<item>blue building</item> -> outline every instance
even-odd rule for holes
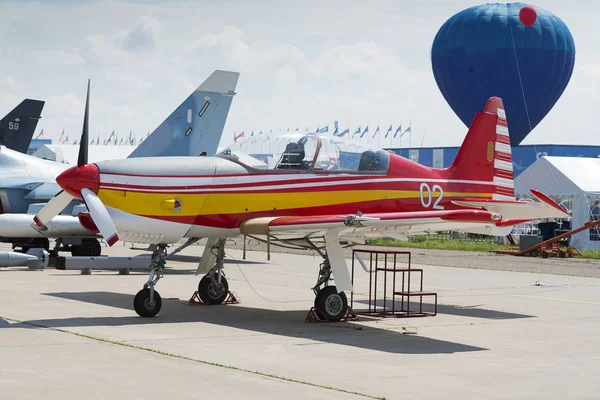
[[[600,146],[570,145],[520,145],[512,147],[512,151],[514,175],[516,177],[540,157],[547,156],[589,157],[594,158],[600,157]],[[445,168],[450,166],[458,153],[459,147],[441,147],[437,148],[416,148],[388,149],[397,154],[426,166],[438,168]]]

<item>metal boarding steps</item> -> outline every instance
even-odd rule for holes
[[[369,274],[368,309],[359,311],[354,308],[355,294],[351,292],[350,306],[357,314],[362,315],[385,317],[391,316],[398,317],[412,317],[433,316],[437,315],[437,292],[423,291],[423,268],[411,268],[411,251],[385,249],[378,247],[365,247],[357,247],[353,250],[352,267],[352,284],[354,285],[356,264],[359,264]],[[423,297],[433,297],[433,311],[423,311]],[[399,256],[407,256],[407,266],[398,267]],[[378,285],[380,294],[383,290],[383,298],[378,300]],[[411,308],[411,303],[419,306],[417,310]],[[418,274],[418,283],[416,286],[414,274]],[[398,287],[396,280],[401,276],[401,283]],[[413,297],[418,298],[418,302],[410,302]],[[400,303],[399,309],[397,305],[397,297]],[[391,300],[387,297],[391,291]]]

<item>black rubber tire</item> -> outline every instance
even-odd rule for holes
[[[547,251],[543,250],[542,249],[541,254],[542,258],[548,258],[549,254]]]
[[[134,299],[134,308],[137,314],[141,317],[147,318],[156,316],[159,312],[161,308],[162,304],[162,300],[159,294],[155,289],[154,294],[154,304],[152,305],[149,304],[150,294],[150,289],[146,288],[139,291],[136,295]]]
[[[320,291],[315,298],[314,306],[322,313],[330,322],[336,322],[341,320],[346,315],[348,306],[347,298],[344,292],[338,292],[336,286],[327,286]]]
[[[101,255],[101,251],[102,249],[100,243],[97,239],[91,238],[82,239],[82,245],[71,245],[71,256],[79,256],[96,257]]]
[[[25,245],[21,247],[21,251],[22,253],[26,253],[32,248],[43,248],[47,251],[49,251],[49,239],[45,238],[34,238],[29,245]]]
[[[229,294],[229,290],[228,283],[225,276],[221,275],[221,287],[219,291],[216,291],[213,287],[212,281],[209,276],[204,276],[200,281],[198,285],[198,291],[202,299],[206,301],[211,304],[220,304],[224,302]]]

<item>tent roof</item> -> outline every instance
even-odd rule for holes
[[[568,157],[541,157],[515,179],[515,193],[521,194],[529,193],[529,189],[537,189],[549,195],[572,195],[582,191],[590,193],[596,192],[600,194],[600,158]]]

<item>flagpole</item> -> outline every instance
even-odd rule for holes
[[[411,128],[411,131],[409,133],[409,160],[410,158],[410,152],[412,148],[412,129],[411,127],[412,121],[409,121],[409,128]]]

